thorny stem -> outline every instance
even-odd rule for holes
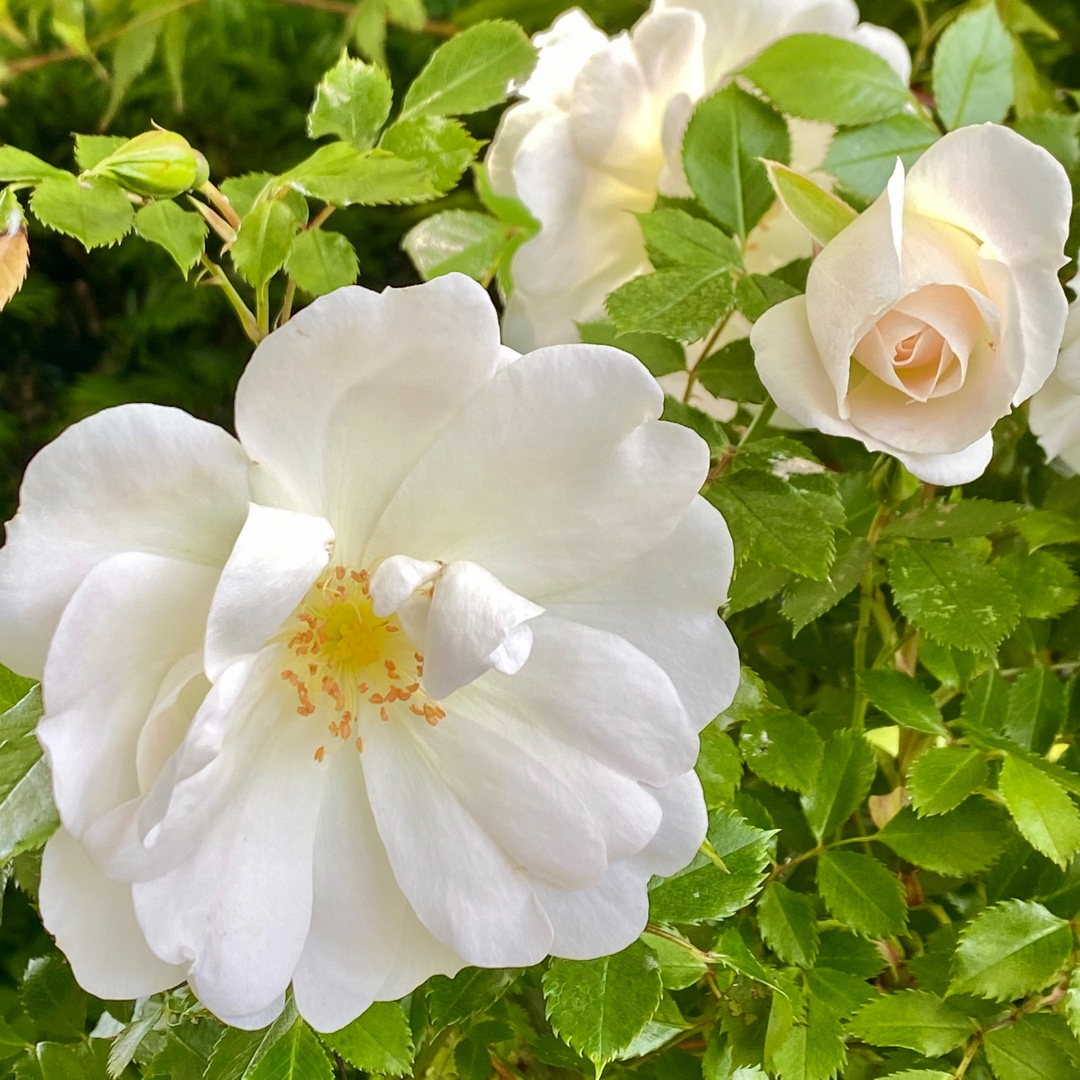
[[[201,259],[202,264],[217,285],[221,287],[238,316],[245,333],[251,341],[257,344],[265,335],[260,332],[259,324],[227,276],[224,270],[204,253]]]

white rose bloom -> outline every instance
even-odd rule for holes
[[[520,357],[500,346],[496,313],[482,287],[458,275],[382,295],[351,287],[318,300],[259,346],[236,392],[236,438],[174,409],[135,404],[104,411],[72,427],[31,461],[0,558],[0,660],[42,680],[47,713],[39,726],[63,826],[44,849],[41,913],[85,989],[106,999],[135,998],[185,981],[223,1021],[255,1029],[277,1016],[291,982],[299,1010],[320,1031],[339,1029],[375,1000],[399,998],[434,973],[608,954],[634,941],[646,922],[648,878],[678,871],[696,854],[707,823],[695,766],[699,730],[731,701],[738,679],[737,650],[715,611],[725,597],[734,553],[723,518],[697,494],[709,467],[706,445],[687,429],[660,421],[661,391],[639,362],[613,348],[565,345]]]
[[[506,111],[486,160],[493,189],[520,199],[542,225],[539,233],[522,245],[513,258],[514,287],[504,318],[504,340],[519,349],[579,340],[576,323],[604,318],[604,298],[622,284],[651,269],[636,213],[652,210],[658,195],[690,196],[681,161],[682,137],[695,104],[719,88],[767,45],[794,33],[815,32],[853,39],[886,57],[907,84],[911,62],[903,42],[889,30],[859,24],[854,0],[657,0],[631,31],[609,39],[577,8],[561,16],[548,31],[535,37],[540,60],[521,92],[523,100]],[[812,253],[811,240],[791,216],[775,206],[749,237],[747,263],[751,270],[765,272]],[[823,125],[799,124],[793,130],[796,164],[806,172],[822,161],[829,129]]]
[[[1063,264],[1072,195],[1065,171],[1049,153],[1006,128],[989,124],[959,129],[941,139],[905,174],[899,162],[885,194],[826,246],[811,266],[806,293],[769,309],[750,334],[759,376],[779,407],[804,424],[828,434],[848,436],[896,457],[917,477],[935,484],[963,484],[980,476],[991,459],[993,424],[1040,388],[1055,366],[1068,306],[1056,273]]]
[[[1050,461],[1059,457],[1076,472],[1080,472],[1080,299],[1070,306],[1062,347],[1056,368],[1041,390],[1031,399],[1029,410],[1029,423]],[[1079,277],[1071,285],[1075,291],[1080,285]]]

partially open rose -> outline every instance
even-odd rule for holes
[[[1043,387],[1031,400],[1029,416],[1031,428],[1049,459],[1059,458],[1080,473],[1080,299],[1071,305],[1057,367]],[[1080,276],[1070,286],[1076,291],[1080,287]]]
[[[906,175],[900,163],[884,195],[821,251],[810,272],[806,294],[771,308],[757,323],[751,335],[759,375],[779,406],[801,422],[829,434],[849,436],[898,457],[913,474],[931,483],[962,484],[982,475],[991,457],[993,424],[1040,388],[1054,369],[1068,307],[1056,275],[1064,259],[1071,201],[1066,173],[1050,154],[1004,127],[989,124],[956,130],[934,145]]]

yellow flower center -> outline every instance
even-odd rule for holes
[[[446,713],[422,691],[423,659],[395,616],[379,617],[374,612],[369,593],[369,573],[338,565],[327,570],[313,586],[281,633],[287,659],[280,677],[294,689],[297,699],[296,713],[304,717],[315,716],[325,721],[330,735],[341,743],[353,741],[357,750],[363,751],[362,725],[374,719],[388,723],[394,715],[412,716],[435,726]],[[314,758],[321,762],[326,754],[326,744],[317,747]]]

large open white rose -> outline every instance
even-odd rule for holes
[[[1029,423],[1049,460],[1060,458],[1076,472],[1080,472],[1080,300],[1076,300],[1070,307],[1060,354],[1056,368],[1039,392],[1032,397],[1029,407]],[[1075,290],[1080,286],[1080,278],[1073,280],[1071,287]]]
[[[300,1011],[320,1031],[341,1028],[375,1000],[400,998],[429,976],[471,965],[528,966],[550,953],[584,959],[624,948],[645,926],[649,876],[676,872],[693,857],[705,833],[705,805],[694,771],[699,729],[731,700],[739,677],[736,650],[717,614],[732,571],[732,545],[722,517],[697,494],[709,467],[706,445],[687,429],[659,421],[662,394],[640,363],[615,349],[567,345],[520,357],[500,346],[496,313],[482,287],[458,275],[406,290],[345,289],[319,300],[259,346],[237,390],[238,438],[173,409],[135,404],[105,411],[72,427],[31,461],[0,561],[0,660],[43,681],[46,715],[40,726],[63,826],[44,850],[41,913],[84,987],[103,998],[134,998],[187,980],[208,1009],[237,1026],[260,1027],[279,1013],[290,982]]]
[[[1061,165],[1046,151],[1004,127],[988,124],[956,130],[940,140],[905,174],[900,162],[883,196],[825,247],[811,267],[805,295],[778,304],[758,320],[751,335],[759,376],[779,406],[799,422],[829,434],[849,436],[898,458],[913,474],[930,483],[959,484],[978,478],[990,462],[993,424],[1040,388],[1055,366],[1068,306],[1056,274],[1063,264],[1071,204],[1070,184]]]
[[[549,31],[536,37],[540,60],[521,92],[522,101],[505,112],[486,163],[494,190],[519,198],[541,224],[540,232],[521,246],[512,262],[514,285],[504,319],[504,340],[519,350],[579,339],[576,323],[604,318],[604,298],[622,284],[651,269],[636,213],[652,210],[658,195],[690,196],[681,160],[682,138],[695,103],[721,86],[767,45],[793,33],[815,32],[853,39],[886,57],[907,83],[911,62],[904,44],[892,31],[859,23],[854,0],[657,0],[631,31],[609,39],[577,8],[561,16]],[[776,205],[748,238],[747,266],[763,273],[811,253],[811,240],[793,218]],[[828,128],[801,123],[793,132],[796,165],[805,172],[821,164]]]

